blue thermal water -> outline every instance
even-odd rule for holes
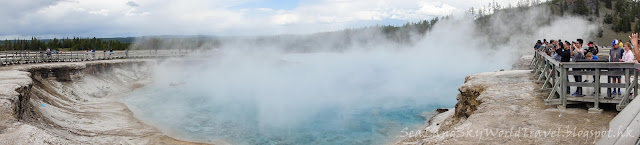
[[[201,141],[222,140],[234,144],[384,144],[399,140],[404,133],[402,129],[419,130],[431,116],[431,112],[438,108],[453,108],[457,89],[463,82],[465,76],[474,71],[482,71],[483,65],[470,65],[460,68],[449,68],[449,63],[436,63],[438,58],[407,54],[385,54],[321,54],[288,56],[284,59],[273,58],[245,57],[234,59],[221,58],[202,65],[182,64],[174,64],[155,71],[154,82],[127,95],[123,100],[131,109],[138,118],[157,127],[162,130],[188,140]],[[432,68],[438,68],[447,71],[437,71]]]
[[[241,99],[221,102],[216,102],[216,99],[204,94],[198,94],[196,90],[190,90],[188,85],[178,87],[162,86],[150,86],[132,93],[124,102],[131,106],[136,114],[142,115],[142,119],[160,127],[164,130],[179,134],[187,139],[205,141],[214,139],[221,140],[235,144],[376,144],[387,143],[399,139],[404,134],[401,130],[405,128],[416,131],[431,115],[431,111],[443,107],[451,107],[451,104],[411,105],[392,107],[377,107],[373,105],[369,107],[355,108],[348,108],[337,106],[327,106],[317,111],[291,126],[286,125],[282,126],[278,125],[261,124],[259,112],[255,102]]]

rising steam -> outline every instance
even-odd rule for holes
[[[134,48],[157,47],[175,49],[216,49],[214,56],[203,61],[186,60],[168,61],[159,65],[154,72],[153,81],[146,92],[130,97],[129,103],[141,118],[158,126],[166,132],[175,132],[186,138],[196,140],[221,139],[241,144],[282,143],[325,144],[329,143],[366,144],[388,141],[399,134],[398,130],[407,126],[414,127],[426,119],[419,117],[421,112],[429,112],[438,107],[453,107],[458,86],[463,83],[464,77],[475,73],[508,69],[523,53],[530,53],[536,40],[544,38],[566,40],[580,38],[588,39],[597,28],[582,18],[551,16],[546,8],[503,10],[482,21],[476,21],[470,16],[452,17],[439,22],[425,35],[413,35],[403,42],[391,41],[375,28],[352,32],[338,32],[301,36],[296,35],[249,37],[183,38],[176,39],[160,38],[151,44],[149,39],[140,39]],[[326,134],[342,134],[340,139]],[[169,86],[176,82],[184,82],[179,86]]]

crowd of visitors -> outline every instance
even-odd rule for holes
[[[572,42],[559,40],[552,40],[546,41],[548,39],[538,40],[534,46],[535,50],[548,55],[553,59],[562,62],[575,62],[594,61],[623,62],[630,62],[637,63],[640,59],[640,55],[633,55],[640,53],[638,46],[639,41],[637,33],[633,33],[629,38],[629,42],[621,42],[622,39],[614,39],[611,43],[611,48],[608,55],[609,59],[607,60],[600,60],[597,56],[601,49],[595,41],[589,41],[585,46],[582,38]],[[573,77],[575,82],[592,82],[588,80],[598,81],[592,76],[588,75],[582,80],[582,75],[574,75]],[[621,95],[620,88],[609,88],[607,92],[606,98],[613,98],[612,95]],[[621,83],[621,76],[608,76],[608,83]],[[579,97],[584,96],[582,87],[577,87],[576,91],[571,95]],[[585,69],[573,68],[573,71],[581,70],[582,71],[593,71],[596,69]],[[622,69],[608,69],[608,71],[622,71]],[[566,94],[571,93],[568,85]],[[624,79],[630,79],[629,77]]]

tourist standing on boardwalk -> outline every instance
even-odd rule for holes
[[[586,60],[591,60],[596,59],[598,58],[594,56],[593,53],[584,51],[586,52],[585,57]],[[586,75],[584,83],[585,82],[591,82],[589,81],[590,75]],[[595,69],[586,69],[584,70],[591,71],[595,71]],[[596,81],[595,78],[595,76],[591,76],[592,77],[594,81]],[[595,90],[594,93],[591,95],[595,95]]]
[[[46,52],[47,54],[47,58],[50,58],[51,56],[51,52],[50,48],[47,48]]]
[[[585,54],[588,53],[592,53],[593,55],[593,59],[598,59],[597,54],[599,53],[599,49],[596,43],[592,41],[590,41],[587,46],[588,48],[586,50]]]
[[[546,44],[544,51],[547,55],[551,56],[552,54],[551,50],[555,47],[554,46],[555,40],[550,40],[550,42]]]
[[[631,47],[631,43],[625,43],[624,51],[622,59],[623,62],[638,62],[634,60],[635,58],[635,57],[631,49],[632,49]]]
[[[541,48],[542,43],[539,39],[534,46],[534,50],[538,51],[539,49],[540,48]]]
[[[620,42],[619,44],[618,42],[619,48],[624,48],[623,42]],[[619,41],[621,40],[623,39],[619,39]]]
[[[565,49],[560,49],[557,51],[555,52],[561,57],[561,61],[559,62],[570,62],[571,54],[570,46],[571,48],[571,46],[569,42],[565,42],[564,46],[562,47]],[[565,93],[569,94],[570,92],[569,86],[567,86],[567,92]],[[568,81],[568,78],[567,79]]]
[[[599,58],[595,55],[597,55],[599,51],[599,47],[598,49],[597,44],[592,41],[591,41],[587,44],[587,48],[585,50],[585,57],[586,59],[586,54],[591,53],[592,55],[592,59],[598,60]],[[589,78],[593,78],[594,82],[595,80],[595,76],[586,75],[584,82],[590,82],[589,79]],[[586,69],[584,70],[591,71],[595,71],[595,69]]]
[[[578,60],[584,59],[584,52],[582,48],[583,40],[581,39],[577,39],[577,42],[572,45],[572,49],[571,54],[573,56],[572,58],[572,62],[576,62]],[[584,96],[582,92],[582,87],[577,87],[576,92],[575,92],[571,95],[575,96],[580,97]],[[577,82],[582,82],[582,76],[580,75],[574,75],[574,81]],[[572,68],[575,70],[580,70],[582,69],[576,68]]]
[[[561,44],[563,43],[559,40],[557,41],[555,41],[553,45],[554,45],[554,46],[551,51],[552,54],[551,55],[552,58],[557,61],[561,61],[562,56],[558,55],[557,51],[564,49],[564,45]]]
[[[609,62],[621,62],[623,61],[622,58],[624,51],[622,48],[619,48],[619,40],[614,39],[611,44],[613,48],[610,50],[609,57],[610,57]],[[610,95],[620,95],[620,88],[614,88],[612,92],[610,88],[607,89],[608,97],[611,98],[613,97]],[[621,81],[621,76],[609,76],[609,79],[610,83],[620,83]],[[620,69],[609,69],[609,71],[623,71]]]

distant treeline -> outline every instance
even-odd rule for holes
[[[421,36],[425,34],[430,31],[433,27],[440,19],[445,19],[449,17],[443,17],[441,18],[435,17],[430,20],[423,20],[419,22],[408,22],[402,26],[390,26],[392,25],[384,26],[375,26],[380,29],[381,29],[382,33],[389,39],[396,42],[401,42],[409,40],[411,39],[406,39],[410,37],[411,37],[412,31],[420,35],[417,36]]]
[[[640,28],[640,23],[635,23],[635,29],[632,29],[633,23],[636,22],[636,18],[640,18],[640,1],[634,0],[577,0],[573,1],[567,0],[552,0],[551,3],[552,8],[558,13],[562,14],[566,12],[570,12],[570,14],[591,17],[600,17],[601,9],[601,5],[604,5],[605,8],[603,12],[604,14],[604,20],[603,20],[605,24],[611,24],[611,30],[618,32],[623,32],[625,33],[633,31],[638,31]]]
[[[120,42],[119,38],[108,38],[104,39],[100,38],[82,38],[78,37],[58,39],[59,38],[39,40],[32,36],[31,40],[23,39],[8,40],[0,41],[0,50],[5,51],[18,50],[39,51],[43,51],[47,49],[47,48],[54,49],[70,51],[85,50],[107,50],[111,49],[116,50],[123,50],[128,48],[131,41],[127,41],[130,43],[124,43]],[[130,39],[128,38],[121,38],[124,39]]]
[[[550,4],[555,13],[562,14],[566,12],[570,14],[583,16],[590,17],[589,20],[591,20],[595,17],[600,17],[600,13],[604,13],[604,17],[603,22],[611,25],[610,29],[616,32],[623,32],[625,33],[640,30],[640,23],[636,23],[636,19],[640,17],[640,1],[634,0],[566,0],[552,0]],[[605,9],[601,10],[601,5],[604,5]],[[597,34],[600,36],[603,34]]]
[[[637,18],[640,18],[640,1],[623,0],[619,0],[615,1],[615,6],[611,0],[603,0],[606,8],[614,10],[614,11],[610,13],[606,13],[604,17],[604,22],[607,24],[612,24],[611,29],[617,32],[628,32],[632,31],[632,23],[636,23],[634,31],[636,32],[640,31],[640,22],[637,22],[636,21]]]
[[[326,50],[331,51],[340,51],[345,50],[357,45],[362,46],[362,45],[379,44],[383,43],[397,45],[410,45],[415,41],[422,37],[432,29],[436,23],[449,17],[435,17],[429,20],[423,20],[416,22],[408,22],[401,26],[385,25],[379,25],[362,28],[352,28],[336,31],[297,35],[286,34],[280,35],[256,36],[181,36],[161,36],[139,37],[132,44],[130,48],[134,50],[177,49],[185,49],[189,50],[222,48],[226,45],[233,47],[252,47],[264,49],[271,48],[283,49],[286,52],[313,52]]]

